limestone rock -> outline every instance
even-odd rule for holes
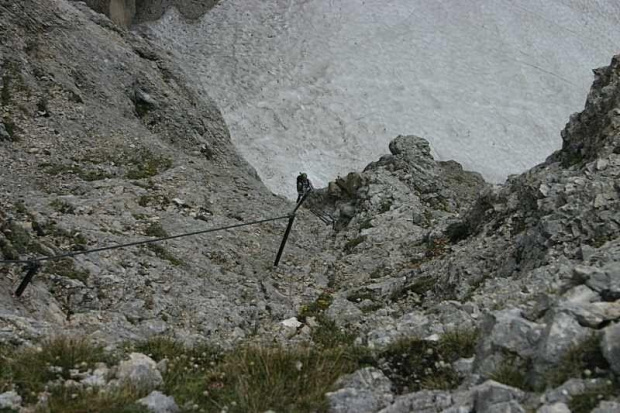
[[[380,370],[370,367],[356,371],[356,372],[341,379],[335,384],[341,389],[326,394],[330,405],[330,412],[339,413],[368,413],[375,412],[386,406],[392,402],[394,397],[391,391],[391,382]]]
[[[620,374],[620,323],[616,323],[605,328],[601,344],[601,348],[604,356],[610,365],[612,369],[616,374]]]
[[[131,353],[129,356],[129,360],[122,361],[119,365],[117,375],[117,377],[121,383],[126,383],[145,390],[151,390],[163,384],[163,379],[161,374],[157,369],[157,364],[149,357],[140,353]]]
[[[473,389],[474,393],[474,401],[475,411],[480,413],[497,412],[517,412],[524,411],[518,402],[525,397],[524,391],[489,380]]]
[[[441,391],[431,391],[425,390],[418,392],[412,393],[397,397],[393,404],[379,411],[379,413],[407,413],[411,412],[426,413],[436,413],[451,407],[453,403],[450,393]]]
[[[571,413],[571,412],[567,405],[563,403],[556,403],[549,405],[545,405],[541,407],[537,410],[537,413]]]
[[[602,401],[593,411],[592,409],[592,413],[615,413],[620,412],[620,403],[616,402],[608,401]]]
[[[135,403],[146,406],[151,412],[156,413],[176,413],[181,412],[173,397],[166,395],[158,391],[153,391],[147,396],[139,400]]]

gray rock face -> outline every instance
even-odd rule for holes
[[[537,413],[571,413],[571,412],[567,405],[563,403],[555,403],[551,405],[547,405],[540,407],[537,411]]]
[[[592,413],[615,413],[620,411],[620,403],[617,402],[603,401],[593,410],[592,409]]]
[[[9,141],[11,140],[11,136],[10,135],[6,129],[4,123],[0,122],[0,141]]]
[[[121,27],[129,28],[133,23],[139,23],[158,19],[171,7],[176,7],[187,19],[197,19],[218,3],[218,0],[85,0],[89,6],[98,12],[104,14]]]
[[[397,397],[394,403],[384,409],[380,410],[380,413],[406,413],[410,412],[429,413],[438,413],[449,408],[453,403],[450,393],[439,391],[421,391],[419,392],[413,393]]]
[[[497,412],[525,412],[518,402],[523,399],[525,395],[523,391],[490,380],[473,389],[474,395],[474,403],[475,411],[480,413]]]
[[[136,403],[146,406],[151,412],[156,413],[178,413],[180,410],[173,397],[166,396],[166,395],[158,391],[152,391],[148,396],[138,400]]]
[[[129,356],[129,360],[122,361],[119,365],[117,375],[117,377],[121,383],[125,383],[146,390],[151,390],[163,384],[163,379],[161,374],[157,369],[157,364],[149,357],[140,353],[131,353]]]
[[[545,330],[536,355],[536,359],[543,363],[557,364],[566,351],[572,346],[576,345],[582,341],[590,335],[591,331],[583,327],[572,317],[564,313],[556,313],[549,322]]]
[[[604,356],[609,363],[612,369],[615,373],[620,375],[620,323],[616,323],[605,328],[602,341],[601,342],[601,348]]]
[[[327,393],[326,396],[329,400],[330,412],[337,413],[370,413],[375,412],[390,404],[394,399],[391,389],[392,385],[390,381],[380,370],[370,367],[359,370],[350,375],[340,379],[336,385],[342,388],[334,392]]]

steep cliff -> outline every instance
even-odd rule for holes
[[[287,220],[46,262],[22,297],[12,296],[25,269],[4,263],[0,266],[0,410],[66,412],[142,412],[160,408],[169,411],[496,412],[617,412],[620,369],[620,185],[619,128],[620,61],[616,56],[609,67],[598,69],[584,112],[573,116],[562,133],[563,147],[542,164],[497,186],[452,161],[436,162],[426,140],[407,134],[392,140],[389,154],[313,193],[299,212],[280,267],[272,267]],[[294,205],[269,192],[231,144],[228,130],[219,111],[159,48],[84,5],[63,0],[34,0],[28,3],[0,0],[0,125],[0,260],[31,259],[287,215]]]

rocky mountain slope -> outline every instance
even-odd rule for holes
[[[573,115],[562,134],[564,146],[542,164],[500,186],[485,183],[479,174],[465,171],[457,162],[435,162],[428,142],[416,136],[399,136],[390,143],[390,154],[312,194],[298,216],[280,267],[271,266],[287,220],[46,263],[22,298],[12,295],[24,272],[13,264],[0,266],[0,410],[70,412],[154,411],[511,412],[617,412],[620,368],[619,170],[620,58],[598,70],[583,113]],[[122,29],[84,5],[63,0],[22,2],[0,0],[0,82],[0,251],[2,259],[39,257],[286,215],[294,205],[268,191],[251,168],[236,152],[218,108],[195,88],[164,51],[142,37]]]

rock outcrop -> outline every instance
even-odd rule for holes
[[[324,387],[330,411],[437,412],[564,412],[585,405],[600,412],[615,411],[620,370],[620,239],[620,157],[617,118],[620,111],[620,59],[614,58],[610,67],[599,69],[584,112],[573,116],[563,132],[564,146],[544,163],[500,185],[490,185],[455,162],[436,162],[425,139],[399,135],[389,146],[390,154],[312,194],[299,213],[280,267],[272,266],[287,221],[276,221],[234,230],[46,262],[22,298],[11,296],[22,276],[21,267],[5,265],[0,270],[0,344],[32,346],[57,332],[88,337],[111,348],[164,335],[189,344],[210,343],[229,350],[244,342],[337,351],[331,339],[345,341],[370,364]],[[288,217],[293,203],[269,193],[232,145],[223,119],[209,98],[197,93],[165,53],[146,39],[126,31],[80,2],[34,0],[31,5],[0,0],[0,105],[0,259],[9,260],[42,257],[274,217]],[[111,364],[80,365],[65,377],[50,378],[50,385],[79,389],[127,385],[143,389],[138,403],[151,409],[194,409],[192,403],[177,407],[174,394],[160,393],[166,370],[180,361],[126,353]],[[23,404],[45,404],[46,394],[21,393],[0,386],[2,406],[17,410]],[[226,384],[223,375],[209,378],[209,389],[200,389],[199,398]],[[290,367],[301,373],[307,367],[298,359]],[[186,360],[188,369],[201,370],[205,367]]]
[[[86,4],[94,10],[107,16],[115,23],[122,27],[127,28],[136,23],[140,23],[159,19],[170,7],[175,7],[186,19],[197,19],[217,4],[217,0],[85,0]]]

